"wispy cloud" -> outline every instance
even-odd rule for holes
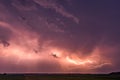
[[[56,3],[57,0],[33,0],[41,6],[45,8],[49,8],[54,10],[58,13],[67,18],[69,18],[73,20],[74,22],[79,23],[79,18],[78,18],[72,14],[68,12],[67,11],[63,6]]]

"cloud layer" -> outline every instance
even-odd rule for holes
[[[120,65],[118,56],[120,51],[119,48],[120,44],[120,40],[119,36],[120,32],[119,27],[118,16],[119,10],[118,12],[117,2],[112,3],[112,2],[107,3],[101,2],[88,3],[83,1],[75,0],[77,1],[67,0],[60,0],[62,1],[56,0],[10,0],[6,1],[4,0],[0,0],[0,61],[1,65],[0,72],[51,72],[49,73],[56,72],[87,72],[94,73],[115,71],[119,70],[119,65]],[[101,4],[105,5],[104,9]]]

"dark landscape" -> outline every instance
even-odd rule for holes
[[[120,78],[120,72],[112,72],[114,73],[106,74],[5,74],[5,73],[0,75],[0,80],[119,80]]]

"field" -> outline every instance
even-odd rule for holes
[[[116,75],[104,74],[1,74],[0,76],[0,80],[120,80],[120,75]]]

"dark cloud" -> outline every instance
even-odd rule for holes
[[[0,13],[0,19],[2,23],[0,23],[0,40],[4,45],[8,45],[9,43],[10,45],[9,40],[13,41],[16,37],[17,39],[15,40],[22,41],[21,37],[25,36],[24,37],[23,40],[24,40],[29,38],[26,38],[26,35],[31,34],[29,35],[34,35],[34,33],[37,35],[38,43],[37,49],[38,55],[40,50],[42,51],[47,50],[44,46],[55,47],[62,50],[68,51],[69,54],[74,54],[74,53],[78,54],[78,56],[82,54],[83,55],[87,56],[92,55],[97,46],[98,49],[99,48],[106,47],[101,50],[101,56],[105,56],[107,60],[108,55],[114,63],[114,67],[109,66],[109,67],[106,65],[97,70],[102,72],[103,71],[108,67],[106,71],[119,70],[119,67],[115,67],[120,64],[118,56],[120,51],[119,50],[120,40],[119,36],[120,32],[119,24],[120,26],[119,19],[119,10],[120,6],[119,6],[117,1],[113,2],[113,1],[90,1],[84,1],[74,0],[76,1],[68,0],[37,0],[7,0],[9,1],[0,0],[0,6],[3,8],[0,8],[1,12]],[[59,65],[61,64],[55,63],[57,62],[52,63],[48,61],[42,61],[44,62],[39,62],[33,71],[36,70],[44,72],[52,72],[61,71],[61,67]],[[8,64],[9,71],[17,71],[18,68],[22,68],[23,68],[21,64],[20,63],[21,67],[18,67],[20,65],[14,65],[14,68],[17,68],[17,69],[13,70],[9,68],[11,64]],[[27,40],[26,40],[25,43],[19,42],[23,45],[31,46],[31,43],[27,42]],[[80,70],[76,69],[74,70],[77,71],[81,71],[81,68]],[[110,51],[112,47],[113,51],[111,53]],[[24,34],[23,32],[29,33],[28,34]],[[29,49],[35,50],[37,50],[32,48]],[[17,36],[21,36],[18,39]],[[33,46],[37,44],[33,44],[32,45]],[[5,63],[4,60],[3,63]]]
[[[4,47],[8,47],[10,45],[9,41],[12,35],[13,34],[11,30],[2,26],[0,28],[0,43],[3,44]]]

